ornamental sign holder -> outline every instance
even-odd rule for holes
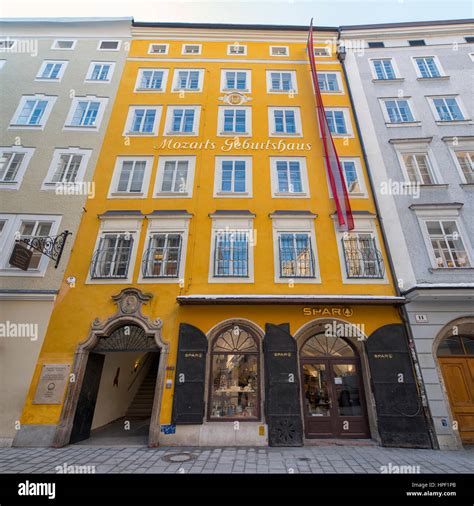
[[[30,238],[17,239],[9,261],[10,265],[17,267],[25,271],[28,270],[33,253],[32,250],[36,250],[56,261],[54,267],[57,268],[61,258],[68,235],[72,235],[72,233],[66,230],[57,236],[32,237]]]

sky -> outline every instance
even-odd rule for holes
[[[456,19],[474,18],[474,0],[170,0],[2,0],[0,4],[0,18],[27,17],[35,18],[42,17],[132,17],[137,21],[164,22],[191,22],[306,25],[313,16],[315,25],[324,26]]]

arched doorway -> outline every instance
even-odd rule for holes
[[[361,376],[359,357],[351,345],[341,337],[329,335],[323,331],[313,335],[306,340],[300,350],[302,399],[305,433],[306,438],[366,438],[370,436]]]
[[[469,444],[474,444],[474,319],[465,319],[449,325],[447,330],[442,335],[437,350],[437,355],[447,392],[453,418],[462,442]]]

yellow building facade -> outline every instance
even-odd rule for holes
[[[336,52],[337,31],[315,29],[314,40],[319,81],[337,152],[343,165],[356,227],[349,233],[339,230],[325,166],[306,49],[307,31],[302,29],[135,23],[133,38],[94,177],[95,197],[87,201],[62,288],[58,296],[25,405],[15,444],[63,445],[83,440],[115,427],[122,437],[148,436],[148,445],[300,445],[314,438],[371,438],[382,444],[403,444],[394,436],[397,427],[383,424],[389,417],[386,401],[402,384],[417,403],[420,395],[398,306],[403,303],[394,283],[341,63]],[[399,429],[408,435],[417,431],[399,414]]]

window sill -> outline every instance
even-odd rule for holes
[[[404,78],[383,79],[378,79],[374,78],[373,80],[372,78],[372,82],[377,83],[395,83],[402,82],[406,79]]]
[[[35,78],[35,81],[38,82],[61,82],[61,78]]]
[[[202,89],[196,89],[178,88],[180,89],[174,88],[172,91],[172,93],[179,93],[183,92],[188,93],[197,93],[202,92]]]
[[[432,267],[427,270],[432,273],[439,271],[464,271],[468,270],[470,271],[474,271],[474,267]]]
[[[195,132],[168,132],[164,135],[169,136],[195,136],[198,134]]]
[[[224,132],[220,131],[218,135],[220,136],[233,137],[247,136],[251,136],[251,133],[247,132]]]
[[[146,195],[142,192],[112,192],[114,193],[110,193],[109,197],[112,198],[142,198]]]
[[[436,124],[440,126],[447,125],[458,125],[469,124],[472,122],[471,119],[465,119],[463,120],[450,120],[448,121],[436,120]]]
[[[137,88],[136,87],[135,92],[162,92],[165,90],[162,88]]]
[[[19,124],[11,123],[9,126],[9,128],[36,129],[40,129],[44,128],[44,124],[33,125],[25,124]]]
[[[157,132],[126,132],[122,135],[124,135],[124,137],[148,137],[157,136]]]
[[[214,197],[215,198],[237,198],[242,197],[247,198],[251,198],[251,196],[249,192],[215,192]]]
[[[228,93],[250,93],[250,89],[244,89],[228,88],[225,88],[221,89],[221,92]]]
[[[67,124],[69,125],[64,125],[64,129],[73,129],[78,130],[76,129],[85,130],[97,130],[99,126],[95,125],[75,125]]]
[[[279,137],[283,138],[286,137],[291,138],[295,138],[302,137],[302,133],[300,132],[293,133],[283,132],[274,132],[270,133],[271,138],[272,137]]]
[[[84,83],[109,83],[112,81],[109,79],[103,80],[97,79],[85,79]]]
[[[414,127],[421,126],[421,121],[414,121],[412,122],[407,122],[395,123],[387,122],[385,123],[386,127],[392,128],[393,127],[397,128],[402,127]]]
[[[273,198],[280,198],[278,197],[285,198],[309,198],[309,197],[308,193],[304,192],[277,192],[272,195]]]
[[[474,189],[474,183],[461,183],[459,186],[463,188]]]
[[[449,184],[438,184],[434,183],[436,184],[420,184],[420,187],[421,189],[426,188],[431,189],[429,188],[434,188],[434,189],[438,188],[443,189],[447,189],[449,186]],[[412,183],[405,183],[408,185],[412,185]]]
[[[430,77],[417,77],[417,80],[420,81],[430,81],[445,80],[449,80],[450,78],[450,76],[444,75],[440,76]]]
[[[182,197],[188,197],[190,196],[189,192],[177,192],[165,191],[161,191],[163,192],[159,192],[155,193],[154,197],[158,197],[156,198],[163,197],[177,198]]]

